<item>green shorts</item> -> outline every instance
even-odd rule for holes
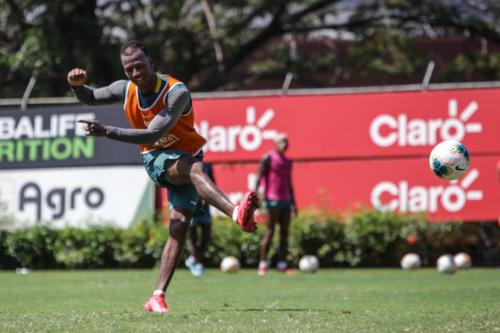
[[[167,188],[169,204],[171,208],[177,208],[194,212],[200,198],[196,190],[192,184],[180,186],[174,185],[165,180],[164,175],[167,169],[174,163],[182,157],[190,154],[184,151],[171,149],[159,149],[143,154],[143,159],[144,165],[149,176],[157,186]],[[194,157],[202,162],[203,159],[203,152],[200,152]]]
[[[265,199],[264,202],[264,207],[268,209],[277,209],[281,211],[286,210],[290,210],[293,205],[293,204],[292,200],[269,200]]]
[[[191,224],[193,225],[210,224],[213,222],[212,221],[209,209],[208,209],[199,214],[195,214],[192,219]]]

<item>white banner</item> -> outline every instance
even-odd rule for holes
[[[154,209],[153,190],[153,185],[142,166],[66,168],[48,169],[9,170],[0,171],[0,218],[14,221],[16,225],[32,224],[38,221],[44,221],[55,227],[72,226],[84,227],[90,224],[111,224],[121,227],[127,227],[138,219],[151,217]]]

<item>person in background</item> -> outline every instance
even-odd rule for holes
[[[284,155],[289,146],[289,141],[286,134],[280,134],[275,139],[275,149],[266,153],[261,160],[255,185],[255,191],[257,191],[262,181],[263,188],[264,206],[267,210],[266,226],[266,230],[260,245],[260,259],[258,270],[258,275],[266,275],[270,265],[268,255],[275,229],[276,224],[279,224],[280,234],[277,269],[281,272],[294,273],[289,267],[286,259],[288,252],[288,237],[291,218],[297,214],[297,210],[292,182],[292,161]]]
[[[205,250],[211,237],[211,232],[212,220],[210,212],[210,207],[206,201],[200,200],[193,215],[189,229],[190,237],[190,241],[188,245],[188,249],[190,254],[185,261],[186,268],[189,268],[193,276],[201,276],[204,271],[203,259]],[[215,179],[211,163],[203,162],[203,170],[215,185]]]

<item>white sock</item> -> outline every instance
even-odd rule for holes
[[[162,290],[155,290],[153,293],[154,296],[159,295],[164,295],[164,291]]]
[[[239,206],[235,206],[234,211],[233,209],[232,217],[233,221],[237,222],[237,219],[239,211]]]
[[[259,264],[259,269],[267,269],[269,267],[269,263],[266,261],[260,261]]]

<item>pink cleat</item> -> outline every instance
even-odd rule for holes
[[[237,222],[244,231],[249,232],[254,232],[257,228],[254,218],[254,212],[258,206],[258,200],[257,196],[255,192],[251,191],[246,193],[243,199],[240,204],[237,218]]]
[[[144,307],[144,311],[148,312],[161,313],[167,314],[169,311],[168,305],[165,301],[164,295],[152,295],[145,304]]]
[[[268,271],[268,268],[266,267],[259,267],[258,270],[258,274],[259,276],[263,276],[267,275]]]
[[[261,260],[259,263],[258,268],[258,274],[259,276],[263,276],[267,275],[269,267],[269,262]]]

